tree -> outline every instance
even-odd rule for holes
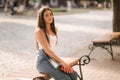
[[[65,7],[66,5],[66,1],[68,0],[58,0],[59,5],[61,8],[61,6]]]
[[[120,0],[113,0],[113,32],[120,32],[120,9],[119,11],[120,7]]]

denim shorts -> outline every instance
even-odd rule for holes
[[[49,56],[44,55],[47,53],[44,53],[44,52],[41,48],[38,52],[39,55],[38,55],[36,67],[37,67],[38,72],[41,72],[46,74],[52,77],[56,80],[71,80],[70,76],[63,72],[57,69],[50,63],[48,59],[49,59]],[[71,74],[72,78],[72,79],[77,80],[77,73],[75,71]]]

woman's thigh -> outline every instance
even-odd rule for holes
[[[75,70],[73,73],[69,75],[72,80],[77,80],[77,72]]]
[[[46,74],[52,77],[56,80],[71,80],[70,76],[59,70],[55,68],[54,67],[47,59],[43,61],[39,64],[38,62],[37,67],[38,71]],[[71,74],[72,79],[77,80],[77,75],[75,71],[73,74]]]
[[[77,80],[77,75],[75,71],[74,72],[74,73],[69,76],[63,72],[55,68],[44,55],[44,52],[40,50],[39,53],[39,55],[37,61],[37,69],[38,71],[46,74],[54,78],[56,79],[54,80],[71,80],[70,76],[74,79],[72,80]]]

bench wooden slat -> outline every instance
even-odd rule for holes
[[[114,39],[120,37],[120,32],[115,32],[113,33],[108,33],[103,36],[97,38],[91,41],[94,43],[108,43]]]
[[[80,59],[78,58],[71,58],[61,57],[62,61],[63,60],[67,63],[69,63],[67,64],[71,66],[71,67],[75,65],[79,62]]]

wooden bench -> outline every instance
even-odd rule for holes
[[[120,32],[115,32],[111,33],[108,33],[93,40],[92,41],[92,45],[89,46],[90,51],[91,50],[89,54],[89,56],[96,47],[100,47],[108,51],[111,55],[112,59],[114,59],[113,56],[113,52],[112,47],[113,43],[118,43],[116,42],[120,41],[119,38],[120,40]],[[109,47],[110,48],[105,47],[107,44]]]
[[[79,80],[83,80],[83,76],[81,66],[82,65],[88,64],[90,61],[90,60],[89,56],[85,55],[80,58],[71,58],[61,57],[61,59],[62,59],[72,67],[76,65],[80,66],[79,67],[80,73],[78,76]],[[39,73],[43,75],[42,76],[43,77],[47,80],[48,80],[52,77],[50,77],[45,74]],[[40,75],[39,77],[36,77],[32,80],[42,80],[38,78],[41,77]]]

